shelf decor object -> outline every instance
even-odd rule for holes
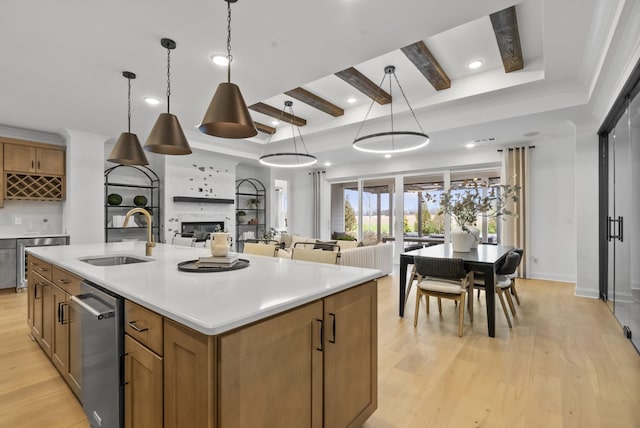
[[[125,70],[122,74],[128,81],[128,131],[121,134],[111,152],[107,161],[119,164],[130,165],[148,165],[149,163],[136,134],[131,133],[131,80],[136,78],[136,74]]]
[[[284,102],[284,106],[278,119],[279,122],[290,117],[293,151],[285,151],[269,152],[268,147],[274,134],[270,134],[266,144],[264,145],[262,153],[259,159],[260,163],[268,166],[279,167],[292,168],[309,166],[317,163],[317,158],[309,153],[307,149],[299,127],[294,125],[293,120],[294,114],[292,105],[292,101],[288,100]],[[296,139],[296,128],[298,135],[303,151],[299,151]]]
[[[217,137],[238,139],[253,137],[257,135],[257,131],[242,95],[239,87],[231,82],[231,65],[233,58],[231,54],[231,3],[237,2],[237,0],[224,0],[227,4],[227,82],[223,82],[218,85],[217,89],[205,114],[199,129],[203,133]]]
[[[405,152],[418,149],[426,146],[429,142],[429,136],[425,133],[417,119],[413,110],[395,73],[395,66],[390,65],[384,68],[385,74],[379,86],[381,89],[385,80],[388,75],[393,77],[417,125],[419,131],[396,131],[394,126],[392,86],[392,78],[389,77],[389,93],[391,97],[390,108],[390,124],[391,130],[387,132],[382,132],[359,136],[365,124],[373,106],[374,101],[373,98],[363,121],[360,126],[352,144],[353,148],[361,151],[373,153],[388,154]]]
[[[138,207],[143,207],[147,205],[148,200],[146,196],[142,195],[138,195],[133,198],[134,205],[135,205]]]
[[[107,201],[109,205],[116,206],[120,205],[122,202],[122,196],[118,194],[114,193],[113,194],[109,194],[107,197]]]
[[[177,47],[176,42],[167,38],[162,38],[161,44],[167,51],[167,112],[160,114],[145,143],[144,149],[151,152],[168,155],[187,155],[192,153],[191,149],[179,122],[177,117],[170,113],[170,96],[171,92],[170,83],[170,52]]]

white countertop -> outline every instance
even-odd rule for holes
[[[176,266],[179,262],[196,259],[210,254],[208,249],[156,244],[150,262],[107,267],[93,266],[78,259],[82,258],[110,254],[126,254],[144,258],[145,242],[123,242],[119,243],[39,247],[29,247],[27,251],[134,302],[207,335],[215,335],[335,293],[380,276],[380,270],[333,265],[243,254],[240,257],[249,260],[250,264],[247,268],[225,272],[205,273],[191,273],[179,271]]]
[[[65,237],[70,236],[66,234],[54,233],[13,233],[1,234],[0,232],[0,239],[26,239],[35,238],[58,237]]]

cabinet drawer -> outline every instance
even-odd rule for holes
[[[56,266],[52,266],[52,282],[57,286],[62,289],[66,292],[71,295],[76,295],[80,294],[81,282],[83,281],[79,277]]]
[[[28,261],[28,268],[43,277],[50,281],[51,281],[52,277],[52,265],[37,258],[29,254]]]
[[[157,354],[163,356],[163,325],[162,316],[159,315],[132,302],[125,300],[125,332],[146,346]]]

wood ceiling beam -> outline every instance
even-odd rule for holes
[[[490,17],[506,73],[523,69],[524,65],[515,5],[489,15]]]
[[[275,108],[262,102],[259,102],[248,107],[248,108],[252,110],[269,116],[279,120],[283,120],[288,123],[292,123],[297,126],[304,126],[308,123],[305,119],[289,114],[291,113],[284,112],[280,109]]]
[[[437,91],[450,88],[451,82],[449,78],[436,59],[429,50],[423,41],[419,41],[400,49],[408,58],[424,76]]]
[[[341,108],[318,96],[300,87],[297,87],[284,93],[295,99],[311,106],[334,117],[338,117],[344,115],[344,110]]]
[[[258,131],[269,134],[274,134],[276,131],[276,129],[267,125],[254,121],[255,126]]]
[[[353,67],[349,68],[336,73],[335,74],[336,76],[342,79],[349,84],[381,105],[390,103],[392,99],[390,94],[389,94],[383,90],[377,85]]]

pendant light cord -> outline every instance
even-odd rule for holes
[[[425,133],[424,130],[420,124],[413,109],[408,101],[408,100],[400,83],[394,71],[393,75],[397,84],[406,103],[410,111],[413,118],[418,126],[418,127],[422,133]]]
[[[167,113],[170,113],[170,92],[171,94],[170,86],[170,55],[171,49],[167,48],[167,94],[166,92],[167,100]]]
[[[131,78],[127,78],[128,82],[128,132],[131,133]]]
[[[231,83],[230,76],[231,78],[231,63],[233,58],[231,54],[231,1],[227,0],[228,9],[227,20],[227,49],[228,71],[228,83]]]
[[[357,139],[364,126],[367,119],[371,111],[374,104],[375,100],[372,98],[371,102],[363,120],[361,123],[359,128],[354,139]],[[377,85],[381,88],[384,83],[385,78],[386,80],[387,73],[385,73],[379,85]]]

